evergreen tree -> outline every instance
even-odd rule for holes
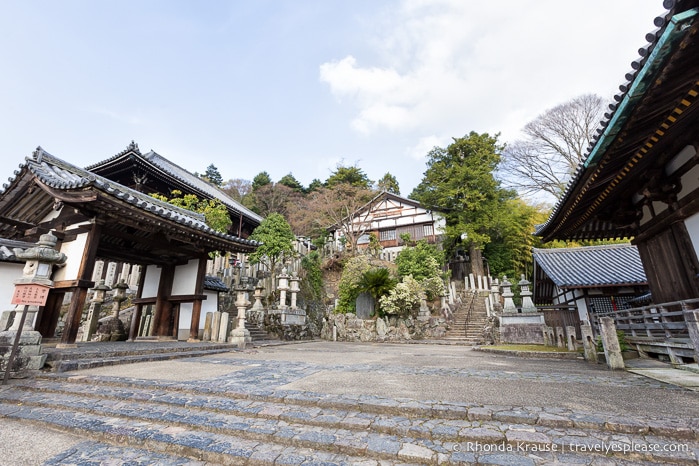
[[[387,173],[378,181],[377,186],[379,190],[398,195],[400,195],[400,191],[398,182],[396,178],[391,173]]]
[[[451,240],[452,247],[456,247],[459,242],[469,248],[471,261],[472,273],[479,275],[484,275],[482,250],[491,240],[490,231],[494,224],[495,213],[502,208],[505,200],[514,197],[513,192],[502,189],[493,174],[498,165],[503,147],[497,141],[498,135],[493,136],[472,132],[465,137],[457,138],[446,148],[435,147],[428,155],[427,169],[421,182],[415,189],[410,197],[421,202],[424,206],[445,213],[447,225],[446,232]]]
[[[207,168],[202,178],[206,180],[210,183],[216,186],[221,186],[223,179],[218,169],[214,164],[210,164]]]

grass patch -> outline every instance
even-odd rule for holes
[[[567,348],[562,348],[555,346],[550,346],[531,344],[510,344],[506,345],[502,345],[486,346],[483,347],[491,350],[514,351],[522,351],[545,352],[555,352],[568,353]]]

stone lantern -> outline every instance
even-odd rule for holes
[[[511,290],[512,284],[507,278],[507,276],[503,276],[503,280],[501,284],[502,290],[502,297],[504,298],[503,313],[517,313],[517,309],[515,305],[513,300],[514,294]]]
[[[290,307],[292,309],[297,309],[297,295],[300,290],[299,282],[302,280],[298,277],[297,272],[293,272],[291,277],[289,281],[290,281],[291,304]]]
[[[290,277],[287,272],[287,268],[283,267],[281,272],[278,276],[278,286],[277,288],[280,292],[279,305],[279,309],[287,309],[286,300],[286,294],[289,289],[289,279]]]
[[[15,291],[12,302],[18,304],[13,323],[9,329],[0,333],[0,345],[13,345],[9,353],[0,354],[0,367],[4,368],[4,384],[12,372],[15,377],[23,377],[27,370],[39,370],[43,365],[46,355],[41,355],[41,334],[33,329],[34,319],[40,305],[44,304],[48,294],[48,288],[54,284],[51,278],[54,265],[63,266],[67,259],[66,255],[55,249],[57,238],[51,234],[45,234],[40,236],[37,246],[25,249],[18,248],[14,249],[15,256],[26,261],[22,277],[15,281]]]
[[[524,274],[522,274],[521,279],[518,284],[520,289],[520,295],[522,299],[522,313],[531,312],[537,312],[536,306],[534,304],[532,300],[532,292],[530,289],[531,282],[526,279]]]
[[[231,343],[236,344],[239,348],[243,349],[252,341],[250,333],[245,326],[246,320],[246,311],[247,307],[250,303],[247,297],[249,290],[247,286],[247,280],[241,280],[241,283],[235,286],[236,296],[235,305],[237,309],[237,327],[231,331],[228,341]]]

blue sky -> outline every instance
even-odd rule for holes
[[[471,131],[501,133],[500,142],[516,140],[523,125],[549,108],[584,93],[596,93],[611,101],[658,15],[663,13],[662,0],[399,0],[309,0],[179,1],[167,0],[73,1],[0,0],[0,147],[3,183],[36,146],[81,167],[109,158],[135,140],[143,153],[152,149],[190,171],[203,172],[210,163],[216,164],[224,178],[250,179],[266,170],[275,181],[290,172],[306,186],[314,177],[324,181],[338,164],[359,166],[375,181],[390,171],[397,179],[405,196],[422,180],[427,152]]]

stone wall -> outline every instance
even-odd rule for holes
[[[333,327],[335,327],[337,341],[386,342],[396,342],[429,339],[444,339],[448,326],[447,321],[441,317],[431,317],[426,320],[419,320],[412,317],[403,318],[389,317],[364,320],[357,318],[355,314],[350,313],[346,314],[330,314],[325,321],[321,333],[321,338],[327,340],[333,340]]]
[[[256,326],[284,341],[312,340],[313,336],[308,324],[300,325],[281,324],[281,313],[276,313],[261,311],[247,311],[247,321],[251,324]]]

